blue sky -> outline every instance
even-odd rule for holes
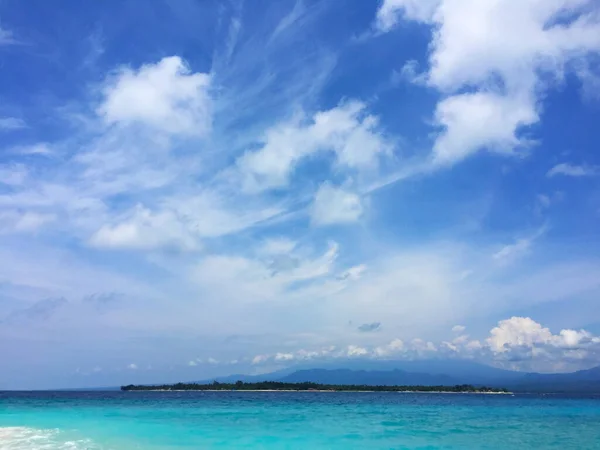
[[[600,7],[594,0],[511,1],[399,0],[372,1],[252,0],[109,1],[90,3],[5,0],[0,8],[0,388],[40,388],[199,379],[232,373],[260,373],[298,363],[353,359],[465,358],[517,370],[566,371],[600,365],[600,155]]]

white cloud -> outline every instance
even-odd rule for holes
[[[316,113],[307,123],[298,118],[290,122],[281,124],[268,130],[262,140],[262,147],[258,150],[245,153],[236,163],[241,174],[244,189],[249,192],[257,192],[269,189],[282,188],[288,185],[290,178],[296,167],[303,159],[317,152],[334,152],[338,165],[352,169],[371,169],[377,167],[379,154],[388,151],[389,145],[378,131],[378,123],[377,118],[366,113],[366,104],[354,101],[344,103],[330,110]]]
[[[197,362],[195,360],[191,360],[188,362],[188,366],[193,367],[197,366]]]
[[[505,262],[512,261],[529,253],[531,248],[532,244],[544,234],[546,230],[546,226],[544,226],[528,237],[518,239],[512,244],[505,245],[499,250],[493,254],[493,258],[498,261]]]
[[[402,12],[406,18],[419,21],[430,21],[440,1],[441,0],[384,0],[377,13],[377,27],[383,31],[388,31],[394,27],[398,22],[400,16]]]
[[[394,339],[388,344],[381,346],[377,347],[373,350],[375,357],[387,357],[393,355],[397,355],[405,350],[405,345],[403,341],[399,339]]]
[[[56,215],[49,213],[41,213],[29,211],[7,210],[0,210],[0,232],[31,232],[36,231],[48,224],[56,220]]]
[[[12,117],[0,117],[0,130],[5,131],[9,131],[26,128],[27,126],[25,122],[21,119]],[[1,29],[0,31],[0,42],[1,40]]]
[[[22,164],[12,164],[10,165],[0,165],[0,184],[2,184],[10,186],[15,187],[23,185],[27,178],[29,173],[26,167]]]
[[[545,209],[549,207],[550,206],[552,202],[551,198],[547,195],[543,194],[538,194],[536,197],[538,203],[541,209]]]
[[[513,317],[510,319],[500,321],[497,327],[493,328],[490,332],[491,336],[486,340],[493,352],[507,352],[512,346],[526,346],[530,347],[536,344],[545,343],[549,342],[552,338],[552,334],[548,328],[544,328],[538,323],[529,318],[519,317]]]
[[[450,0],[425,1],[409,0],[385,0],[378,12],[378,26],[383,31],[391,29],[401,17],[431,25],[433,34],[427,83],[442,93],[451,95],[441,100],[436,111],[436,121],[443,129],[434,146],[434,157],[438,163],[453,163],[482,149],[507,152],[528,142],[518,135],[525,127],[538,123],[540,104],[544,93],[550,86],[547,75],[555,79],[562,79],[565,70],[600,51],[600,23],[597,6],[590,0],[555,0],[542,2],[535,0],[512,1]],[[472,91],[463,94],[465,88]]]
[[[360,279],[367,270],[367,266],[363,264],[356,266],[352,267],[345,271],[341,273],[338,277],[338,279],[345,280],[356,280]]]
[[[295,283],[314,281],[331,275],[338,255],[339,248],[336,243],[330,243],[327,251],[316,258],[310,258],[292,254],[281,260],[271,260],[251,259],[243,256],[221,255],[211,255],[206,257],[192,269],[189,276],[192,281],[211,290],[218,290],[221,294],[221,301],[241,300],[258,302],[276,300],[280,301],[285,295],[289,295],[288,289]],[[301,291],[295,290],[297,296]]]
[[[14,152],[23,155],[51,155],[54,153],[52,149],[49,144],[45,143],[38,143],[33,145],[27,146],[18,147],[13,149]]]
[[[336,188],[328,183],[322,184],[316,194],[314,202],[311,209],[311,220],[314,225],[326,225],[350,223],[358,220],[362,215],[364,210],[361,198],[356,194],[341,188]]]
[[[137,370],[138,368],[138,366],[134,363],[132,363],[128,365],[127,368],[131,370]]]
[[[252,358],[252,364],[257,365],[255,364],[260,364],[268,360],[269,356],[267,355],[258,355]]]
[[[365,348],[354,345],[349,345],[347,348],[346,352],[346,356],[351,357],[365,356],[369,353],[367,349]]]
[[[199,248],[199,241],[184,226],[173,213],[166,211],[154,213],[139,204],[128,219],[113,226],[103,225],[91,238],[90,243],[96,247],[137,249],[141,250],[165,247],[171,247],[183,250],[195,250]]]
[[[295,359],[294,355],[290,353],[277,353],[274,358],[277,361],[290,361]]]
[[[528,99],[509,97],[492,93],[480,92],[451,96],[439,102],[436,108],[435,121],[444,128],[434,144],[434,161],[439,164],[450,164],[462,159],[483,148],[500,153],[510,153],[517,147],[527,145],[527,141],[518,137],[517,132],[522,126],[530,125],[538,121],[538,116],[534,107]]]
[[[459,333],[461,333],[465,331],[466,327],[462,325],[454,325],[456,326],[452,327],[452,332]]]
[[[600,174],[600,167],[584,165],[574,165],[566,163],[561,163],[551,168],[547,173],[547,177],[553,177],[559,175],[574,177],[594,176]]]
[[[103,86],[102,91],[105,98],[96,112],[109,124],[142,124],[164,132],[182,135],[205,135],[211,128],[210,98],[209,93],[210,75],[201,73],[193,73],[184,61],[178,55],[164,58],[156,64],[145,65],[137,70],[122,68]]]
[[[600,349],[600,338],[584,330],[563,329],[556,336],[548,329],[528,317],[512,317],[512,318],[500,321],[497,327],[491,330],[487,343],[494,353],[504,353],[526,349],[539,350],[533,353],[534,356],[551,357],[553,353],[557,353],[559,358],[568,357],[569,352],[576,349]]]
[[[297,246],[297,242],[287,238],[283,237],[278,237],[276,238],[270,238],[265,240],[259,251],[264,254],[269,255],[277,255],[288,254],[292,252]]]
[[[396,338],[382,345],[368,346],[350,344],[340,348],[333,346],[320,350],[313,351],[304,349],[285,353],[278,353],[273,356],[266,354],[255,357],[255,365],[270,361],[285,362],[297,360],[319,360],[357,358],[374,359],[406,359],[410,360],[430,358],[435,355],[439,357],[468,359],[477,358],[482,361],[516,369],[545,371],[564,368],[571,369],[583,366],[587,367],[600,363],[600,338],[585,330],[577,330],[565,329],[555,334],[530,318],[522,317],[513,317],[502,321],[491,330],[488,338],[482,341],[463,335],[458,336],[451,341],[444,341],[439,344],[417,338],[407,342]],[[464,327],[457,325],[455,332],[464,332]],[[572,361],[576,365],[568,366]]]
[[[13,36],[12,32],[9,31],[0,27],[0,45],[6,45],[13,44],[16,42]]]

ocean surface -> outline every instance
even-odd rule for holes
[[[34,392],[28,393],[0,392],[0,450],[57,449],[285,449],[596,449],[600,449],[600,397],[574,397],[551,395],[514,395],[367,393],[221,392]]]

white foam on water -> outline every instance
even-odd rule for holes
[[[92,450],[101,449],[101,447],[96,445],[88,439],[81,439],[75,440],[67,438],[64,433],[57,429],[39,429],[23,427],[0,427],[0,450]]]

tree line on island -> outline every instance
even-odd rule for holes
[[[187,383],[179,383],[167,385],[129,385],[120,387],[122,391],[340,391],[351,392],[364,391],[387,392],[438,392],[461,393],[507,393],[507,389],[481,386],[475,386],[466,384],[451,386],[435,386],[405,385],[389,386],[322,384],[311,382],[290,383],[273,381],[251,382],[238,381],[234,383],[223,383],[215,381],[209,384]]]

